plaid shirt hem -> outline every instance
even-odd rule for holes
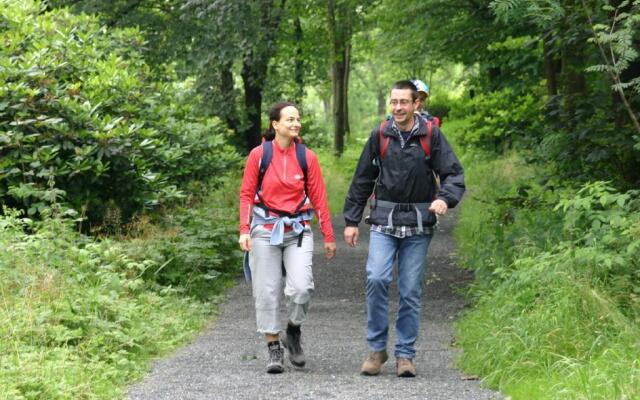
[[[419,227],[397,226],[392,227],[380,225],[372,224],[370,230],[373,231],[393,236],[397,238],[403,238],[423,234],[429,235],[433,235],[435,228],[437,224],[431,227],[423,227],[423,231],[419,231]]]

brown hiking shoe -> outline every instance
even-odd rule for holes
[[[396,375],[399,377],[416,377],[416,370],[412,360],[407,358],[403,358],[399,357],[396,361]]]
[[[363,363],[361,369],[361,375],[372,376],[377,375],[380,373],[382,365],[387,361],[388,357],[386,350],[370,352],[368,356]]]

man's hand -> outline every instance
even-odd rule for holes
[[[358,227],[352,227],[346,226],[344,232],[344,237],[345,241],[350,247],[354,247],[357,245],[357,241],[359,232]]]
[[[244,251],[250,251],[251,249],[251,239],[250,234],[241,234],[239,237],[238,244],[239,242],[240,248]]]
[[[324,243],[325,255],[326,260],[330,260],[334,258],[336,254],[336,243],[334,242],[327,242],[329,243]]]
[[[446,203],[442,200],[440,199],[439,199],[432,201],[429,211],[433,212],[438,215],[443,215],[447,213],[448,207]]]

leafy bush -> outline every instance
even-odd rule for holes
[[[6,216],[0,218],[0,242],[4,250],[0,255],[0,292],[2,296],[0,311],[0,363],[4,366],[0,371],[0,398],[15,399],[112,398],[125,383],[143,372],[150,357],[182,342],[201,326],[208,311],[206,306],[177,296],[175,290],[168,288],[150,289],[156,285],[143,279],[145,271],[156,266],[154,260],[130,258],[120,244],[107,240],[96,242],[73,232],[70,225],[59,219],[49,219],[37,224],[10,211]],[[25,229],[32,230],[33,234],[24,234]]]
[[[42,4],[33,0],[21,1],[1,0],[0,5],[3,46],[0,52],[0,194],[4,203],[24,209],[31,215],[42,213],[52,202],[63,201],[94,222],[101,222],[110,208],[117,208],[125,221],[142,207],[154,208],[184,197],[183,190],[190,180],[210,178],[238,164],[238,155],[224,142],[225,128],[217,119],[198,117],[195,111],[196,100],[189,82],[174,83],[171,69],[167,67],[168,80],[157,83],[137,50],[144,44],[139,32],[131,29],[107,31],[94,17],[71,14],[63,9],[45,12]]]
[[[469,371],[483,376],[488,385],[500,388],[515,399],[541,398],[596,399],[615,399],[634,398],[640,396],[640,349],[638,345],[640,314],[640,197],[638,191],[618,192],[605,182],[587,183],[578,191],[553,189],[560,186],[547,181],[543,187],[534,182],[540,172],[528,167],[517,157],[492,161],[476,156],[466,155],[471,196],[465,200],[462,218],[457,232],[465,264],[476,271],[477,279],[470,291],[476,303],[457,326],[458,342],[465,350],[460,360],[461,365]]]
[[[57,218],[45,218],[40,221],[24,218],[16,211],[6,210],[0,218],[0,311],[0,399],[86,399],[119,397],[125,385],[145,372],[150,360],[187,341],[210,317],[212,304],[195,298],[214,300],[241,272],[240,252],[237,248],[237,211],[229,206],[237,198],[237,179],[230,177],[221,182],[223,186],[199,203],[190,205],[188,212],[167,213],[164,217],[165,225],[162,229],[142,218],[129,225],[128,231],[139,237],[117,241],[110,239],[96,240],[75,232],[70,221]]]
[[[522,148],[524,144],[536,144],[542,135],[540,111],[542,106],[542,88],[522,94],[508,87],[500,90],[478,94],[472,99],[461,100],[452,111],[452,118],[465,118],[469,120],[470,124],[461,140],[462,146],[477,148],[499,152],[516,147]]]
[[[142,277],[147,280],[152,280],[164,286],[174,287],[188,295],[206,299],[216,295],[229,284],[231,279],[237,277],[242,267],[241,254],[237,243],[238,223],[237,199],[241,178],[235,174],[230,174],[221,179],[222,184],[221,188],[184,208],[178,208],[163,216],[166,234],[152,234],[150,239],[145,237],[150,232],[135,232],[135,227],[129,229],[141,237],[131,241],[128,252],[136,258],[147,258],[155,261],[154,267],[147,269]],[[146,225],[146,229],[153,228]]]

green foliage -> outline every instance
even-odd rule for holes
[[[145,373],[151,359],[164,354],[190,339],[210,317],[212,305],[194,298],[215,300],[241,270],[240,253],[237,249],[237,214],[234,200],[237,196],[237,179],[226,178],[221,189],[181,212],[166,214],[163,229],[143,217],[128,226],[128,233],[137,237],[118,241],[108,239],[96,240],[75,232],[71,221],[58,218],[45,218],[39,222],[21,216],[19,212],[5,209],[5,216],[0,217],[0,245],[4,250],[0,255],[0,339],[0,399],[76,399],[118,398],[127,384]]]
[[[586,183],[580,190],[557,189],[559,181],[547,181],[543,186],[533,183],[541,173],[528,167],[517,157],[490,161],[484,157],[467,155],[464,164],[469,165],[467,179],[472,196],[466,199],[457,234],[466,266],[475,270],[477,279],[470,292],[477,302],[457,326],[458,342],[465,350],[460,360],[461,365],[470,372],[482,375],[486,383],[518,399],[538,398],[543,399],[617,399],[634,398],[640,395],[640,349],[637,342],[640,318],[640,216],[639,191],[620,192],[603,182]]]
[[[0,360],[3,366],[0,372],[0,397],[10,399],[114,398],[126,382],[141,375],[149,359],[186,340],[201,326],[208,311],[205,306],[178,297],[175,290],[168,288],[153,290],[154,284],[141,278],[146,271],[157,266],[153,260],[130,257],[118,243],[107,240],[94,242],[73,232],[71,226],[60,219],[47,219],[37,224],[12,212],[0,218],[0,241],[4,250],[0,256],[0,291],[2,298],[0,309]],[[24,234],[24,229],[33,230],[33,234]]]
[[[634,40],[638,40],[637,30],[640,25],[640,1],[624,1],[617,8],[607,5],[603,6],[604,10],[614,13],[611,25],[597,23],[592,26],[594,34],[592,41],[610,51],[602,51],[605,63],[592,66],[587,70],[602,72],[607,72],[614,77],[613,90],[632,89],[636,94],[640,94],[640,77],[636,77],[628,82],[619,82],[619,76],[630,67],[631,63],[638,58],[639,52],[634,46]]]
[[[519,145],[534,143],[542,136],[540,116],[540,110],[542,106],[540,94],[542,88],[522,94],[510,88],[506,88],[498,91],[478,93],[473,99],[465,99],[458,102],[452,113],[452,118],[466,117],[471,122],[464,134],[460,139],[461,144],[467,147],[478,148],[500,152]]]
[[[95,18],[83,15],[75,16],[62,9],[44,13],[41,4],[33,1],[15,2],[4,0],[0,4],[2,14],[4,45],[0,54],[0,142],[0,195],[6,204],[25,209],[31,216],[40,213],[55,200],[66,203],[89,218],[90,222],[101,222],[110,204],[120,209],[125,220],[143,207],[153,208],[169,204],[184,197],[183,189],[190,180],[208,178],[235,165],[239,158],[225,144],[225,130],[217,120],[201,118],[194,114],[194,95],[188,83],[154,82],[149,69],[136,49],[143,44],[140,34],[132,29],[107,32]]]
[[[313,115],[304,114],[301,116],[302,130],[301,136],[305,144],[312,149],[319,151],[324,148],[328,148],[332,145],[333,139],[332,135],[326,130],[321,127],[313,116]]]
[[[327,148],[318,151],[317,153],[321,167],[325,184],[327,188],[327,194],[330,211],[332,215],[339,215],[342,213],[347,192],[351,183],[351,179],[354,173],[358,160],[366,139],[359,139],[348,143],[344,153],[339,157]]]
[[[141,278],[152,280],[164,286],[177,288],[186,294],[202,299],[208,299],[227,287],[240,271],[242,254],[237,245],[238,225],[237,197],[241,178],[236,171],[221,178],[221,188],[181,208],[177,208],[166,214],[163,218],[167,235],[154,235],[151,239],[145,238],[144,229],[138,228],[133,224],[133,233],[144,237],[132,241],[130,251],[138,258],[145,258],[155,261],[154,267],[147,269]]]

